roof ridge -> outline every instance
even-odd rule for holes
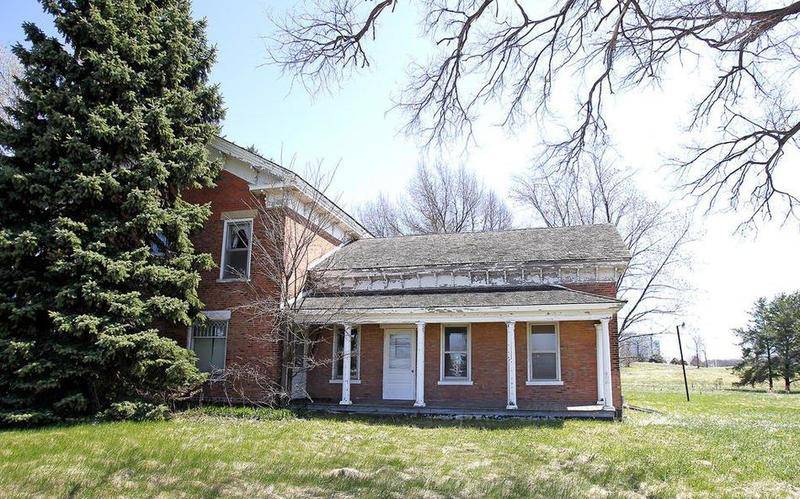
[[[398,239],[429,236],[443,236],[441,237],[464,235],[487,234],[492,234],[529,231],[550,230],[559,230],[575,228],[596,227],[606,226],[615,227],[612,223],[605,222],[603,223],[581,224],[562,226],[523,227],[497,230],[472,231],[454,232],[439,232],[412,234],[404,234],[382,237],[375,237],[370,240],[377,241],[391,239]]]

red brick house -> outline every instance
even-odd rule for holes
[[[301,319],[314,322],[326,311],[327,332],[314,346],[315,367],[293,378],[294,390],[315,408],[355,411],[443,413],[469,410],[476,413],[614,416],[621,411],[616,315],[624,303],[617,299],[616,283],[630,256],[614,226],[600,225],[472,233],[373,238],[356,220],[326,198],[331,229],[319,230],[309,268],[318,284],[303,297]],[[276,192],[288,193],[301,201],[312,187],[292,172],[220,138],[213,147],[224,158],[225,168],[216,188],[190,193],[192,202],[210,202],[214,213],[195,242],[198,249],[212,254],[219,267],[203,275],[200,290],[209,322],[190,329],[180,340],[197,353],[202,370],[224,370],[227,364],[257,359],[271,359],[276,382],[281,377],[279,345],[251,341],[263,326],[238,307],[248,299],[247,288],[260,274],[252,267],[252,238],[259,238],[253,202],[269,206]],[[301,212],[286,218],[287,230],[304,219]]]

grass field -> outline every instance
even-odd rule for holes
[[[355,495],[409,497],[463,496],[618,497],[726,496],[779,497],[800,495],[800,396],[731,390],[732,375],[723,369],[688,370],[694,389],[692,403],[685,403],[679,366],[639,364],[622,371],[627,403],[658,412],[627,411],[623,422],[565,421],[454,421],[407,419],[390,420],[323,417],[302,418],[276,411],[189,411],[163,423],[103,423],[0,432],[0,496],[56,495],[103,496],[344,496]]]

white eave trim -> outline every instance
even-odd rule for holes
[[[527,306],[471,307],[430,309],[418,308],[406,308],[355,310],[345,310],[334,314],[337,321],[347,321],[355,324],[360,323],[397,324],[423,321],[432,323],[453,322],[503,322],[511,320],[519,322],[528,322],[579,321],[609,319],[621,309],[624,304],[616,303],[597,303],[599,304]],[[309,322],[313,322],[314,311],[309,311],[305,316]],[[320,312],[329,320],[333,319],[330,313]]]
[[[211,146],[224,155],[229,155],[249,165],[254,171],[264,170],[285,181],[272,184],[251,184],[249,188],[250,192],[264,192],[272,190],[290,189],[300,194],[301,199],[311,200],[319,198],[321,203],[339,222],[349,232],[363,238],[372,238],[371,234],[357,222],[354,218],[339,207],[322,193],[318,192],[306,181],[300,176],[292,171],[247,150],[226,139],[216,137],[211,141]]]

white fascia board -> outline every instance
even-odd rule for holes
[[[301,177],[295,173],[281,166],[220,137],[216,137],[211,143],[212,147],[224,155],[230,156],[248,164],[255,174],[255,180],[246,178],[239,172],[231,170],[230,166],[225,169],[249,182],[251,192],[259,192],[274,189],[284,189],[289,188],[294,192],[301,193],[300,200],[311,201],[319,199],[320,203],[345,229],[344,231],[360,238],[369,238],[373,236],[353,218],[323,194],[319,192]],[[258,182],[258,171],[265,171],[282,180],[281,182],[265,184]]]
[[[332,222],[337,226],[345,233],[355,237],[353,238],[370,238],[372,236],[352,221],[352,218],[321,193],[314,192],[313,188],[299,178],[298,183],[284,182],[270,184],[250,185],[250,192],[268,194],[273,193],[281,195],[285,192],[287,192],[303,205],[318,203],[330,217]]]
[[[528,307],[521,306],[507,307],[470,307],[443,309],[418,309],[408,308],[386,309],[376,309],[360,311],[344,311],[335,314],[338,320],[356,323],[400,324],[421,322],[432,323],[475,322],[503,322],[507,321],[526,322],[578,321],[609,319],[622,308],[620,304],[603,303],[599,304],[573,305],[559,305]]]

